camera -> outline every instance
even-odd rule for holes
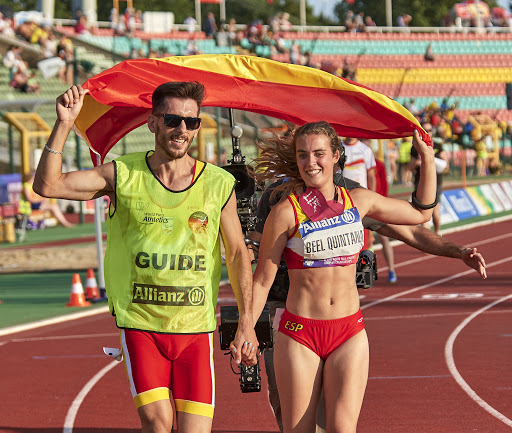
[[[220,313],[221,317],[220,318],[219,333],[220,337],[220,346],[222,350],[229,350],[230,343],[234,340],[238,325],[238,306],[221,306]],[[260,349],[268,348],[273,346],[273,338],[269,306],[266,304],[255,326],[255,332],[258,339]]]
[[[230,161],[230,165],[224,166],[222,168],[232,174],[235,178],[235,192],[237,204],[237,211],[244,235],[246,236],[248,232],[255,230],[256,218],[254,214],[257,208],[256,191],[254,179],[249,176],[245,163],[234,163]]]
[[[378,279],[376,255],[372,251],[368,250],[364,250],[360,252],[356,266],[356,285],[358,289],[367,289],[373,287],[374,283]]]
[[[234,340],[238,324],[238,310],[237,306],[221,306],[221,318],[219,327],[220,345],[222,350],[229,350],[230,343]],[[254,366],[249,367],[242,364],[239,365],[240,371],[240,386],[242,393],[257,392],[261,391],[261,380],[259,364],[259,360]],[[269,306],[265,305],[264,309],[257,322],[255,328],[256,335],[258,339],[260,351],[273,346],[273,336],[270,318],[270,313]]]
[[[240,387],[242,393],[255,392],[261,392],[261,378],[259,368],[259,360],[255,365],[250,367],[240,364]]]
[[[230,124],[231,126],[230,132],[232,139],[232,159],[228,161],[229,165],[221,167],[230,173],[234,176],[236,181],[235,186],[235,191],[237,203],[237,211],[244,235],[245,237],[251,231],[255,231],[256,217],[254,216],[257,206],[255,182],[253,178],[249,176],[245,162],[245,156],[243,156],[240,147],[240,139],[243,133],[242,127],[234,124],[234,119],[233,110],[229,109]]]

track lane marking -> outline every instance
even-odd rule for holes
[[[401,267],[412,264],[425,261],[425,260],[429,260],[440,257],[444,257],[452,259],[459,260],[458,259],[450,257],[433,255],[429,253],[424,253],[425,255],[420,257],[395,264],[395,268]],[[471,247],[476,247],[497,241],[500,241],[508,237],[512,237],[512,233],[508,233],[501,236],[498,236],[473,243]],[[388,265],[381,268],[378,268],[378,272],[382,272],[389,269]],[[399,240],[400,244],[408,245],[404,243],[404,242],[400,241]],[[417,248],[411,247],[415,249]]]
[[[65,422],[63,433],[73,433],[73,426],[76,415],[86,395],[101,378],[105,374],[118,364],[118,362],[114,361],[95,375],[83,388],[73,402],[68,412]],[[385,298],[380,301],[375,301],[360,308],[363,309],[394,299],[397,297],[411,293],[439,284],[467,275],[476,271],[471,268],[454,276],[441,279],[429,284]],[[488,268],[501,263],[505,261],[512,260],[512,258],[498,261],[486,266]],[[512,233],[495,238],[502,239],[505,237],[512,236]],[[402,262],[401,266],[405,266],[406,262]],[[481,241],[484,242],[491,242],[491,240]],[[420,259],[424,260],[428,255]]]
[[[459,324],[452,333],[448,339],[445,346],[445,359],[450,372],[457,383],[468,395],[468,396],[487,412],[512,428],[512,420],[511,420],[491,406],[478,395],[468,384],[463,378],[456,367],[453,355],[453,346],[457,337],[466,326],[469,323],[476,317],[485,311],[500,303],[512,298],[512,294],[491,303],[484,307],[474,312]]]
[[[116,361],[112,361],[89,380],[79,393],[72,403],[68,411],[64,422],[63,433],[72,433],[75,420],[79,409],[83,401],[87,395],[97,382],[107,373],[116,366],[123,363]]]
[[[467,270],[423,285],[403,292],[397,293],[381,299],[371,302],[368,304],[361,306],[361,310],[366,309],[371,307],[397,298],[406,295],[431,287],[468,275],[476,271],[472,268]],[[496,266],[509,261],[512,261],[512,257],[508,257],[488,264],[486,264],[486,269]]]

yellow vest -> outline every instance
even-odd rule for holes
[[[123,156],[115,160],[116,172],[116,195],[115,208],[110,209],[107,225],[107,247],[105,257],[105,281],[110,310],[116,318],[118,328],[137,329],[165,333],[196,333],[213,332],[217,323],[215,313],[221,269],[219,225],[221,212],[233,192],[235,181],[233,176],[221,168],[197,161],[194,179],[191,185],[183,191],[172,191],[163,186],[149,168],[147,161],[148,154],[137,153]]]

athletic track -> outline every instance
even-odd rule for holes
[[[397,285],[387,285],[383,257],[378,253],[381,277],[374,288],[362,292],[362,306],[370,342],[370,376],[358,428],[358,433],[466,433],[471,432],[496,433],[512,431],[512,247],[512,221],[504,221],[446,235],[452,241],[469,246],[476,246],[487,262],[488,279],[484,280],[458,260],[429,256],[402,245],[394,248],[399,279]],[[140,425],[132,401],[123,365],[102,354],[102,346],[119,347],[117,329],[107,312],[10,334],[0,330],[0,432],[41,433],[130,433],[140,431]],[[230,371],[228,358],[220,351],[218,335],[215,335],[215,361],[217,376],[217,403],[213,432],[278,432],[264,389],[261,393],[241,394],[237,377]],[[222,287],[219,304],[233,304],[234,299],[229,287]],[[265,375],[262,371],[262,385],[266,388]]]

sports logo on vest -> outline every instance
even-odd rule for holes
[[[173,306],[197,306],[204,305],[205,299],[205,291],[203,286],[162,286],[133,283],[132,302],[134,303]]]
[[[208,217],[204,212],[198,211],[191,214],[188,220],[189,227],[196,233],[201,233],[206,231],[208,224]]]
[[[136,208],[138,212],[138,222],[145,225],[160,224],[162,229],[163,234],[168,235],[172,233],[174,229],[174,217],[168,216],[161,212],[147,212],[149,207],[149,203],[145,203],[139,199],[136,203]]]

